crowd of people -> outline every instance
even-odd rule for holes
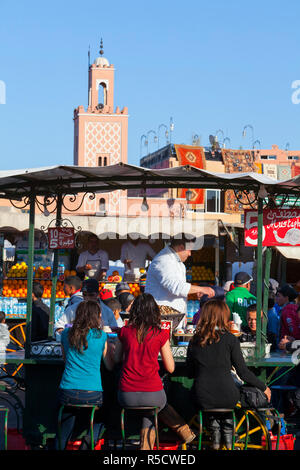
[[[193,248],[193,241],[182,239],[173,239],[171,243],[155,256],[148,269],[145,291],[135,298],[126,282],[119,282],[114,295],[106,289],[99,290],[99,281],[93,278],[83,280],[78,276],[68,276],[64,282],[64,290],[69,299],[63,314],[56,322],[54,328],[55,337],[61,341],[65,365],[58,392],[58,404],[95,404],[102,407],[104,388],[102,376],[105,371],[117,371],[117,399],[120,407],[157,407],[159,420],[175,433],[182,442],[189,443],[196,437],[186,422],[169,403],[162,378],[161,367],[166,374],[173,375],[175,368],[169,330],[162,329],[161,320],[164,313],[186,312],[186,303],[189,294],[197,295],[200,301],[200,307],[193,319],[195,331],[189,343],[186,359],[186,375],[194,379],[191,391],[191,399],[196,409],[221,408],[234,408],[240,398],[240,392],[231,372],[233,368],[241,381],[261,390],[270,402],[271,390],[246,366],[240,343],[256,341],[256,297],[251,292],[252,277],[244,272],[237,273],[232,281],[221,286],[196,286],[186,281],[185,263]],[[300,307],[297,302],[298,292],[290,285],[276,286],[276,292],[271,281],[267,318],[267,336],[273,350],[278,349],[292,350],[294,340],[300,339]],[[207,424],[211,432],[213,449],[219,449],[223,442],[230,449],[233,430],[232,417],[210,413]],[[42,287],[36,283],[33,290],[33,308],[32,323],[35,340],[47,338],[49,313],[42,302]],[[152,450],[155,442],[155,430],[153,414],[146,410],[142,414],[140,434],[140,450]],[[62,422],[63,449],[65,448],[76,423],[87,426],[88,417],[85,412],[76,417],[71,413],[65,413]],[[239,335],[232,334],[236,314],[240,320]]]
[[[64,319],[64,328],[58,321],[54,328],[60,333],[65,364],[65,368],[59,389],[59,403],[95,403],[101,406],[103,399],[103,389],[100,370],[101,360],[107,370],[118,369],[118,403],[120,407],[140,406],[144,407],[157,406],[159,420],[175,432],[182,442],[190,442],[196,437],[186,422],[168,402],[160,372],[159,357],[164,371],[172,375],[175,365],[171,349],[169,332],[161,328],[161,310],[157,301],[151,293],[145,292],[134,298],[125,282],[119,284],[113,297],[105,290],[98,292],[98,283],[91,279],[81,282],[75,275],[65,279],[65,288],[70,296]],[[244,341],[255,341],[256,329],[256,298],[250,293],[251,277],[245,273],[238,273],[235,277],[233,289],[226,291],[221,288],[213,288],[213,294],[208,291],[202,294],[197,319],[195,334],[189,344],[186,361],[187,376],[195,380],[190,394],[196,409],[219,408],[233,408],[240,399],[239,390],[231,373],[233,367],[241,380],[263,391],[270,402],[271,391],[246,365],[239,344]],[[298,319],[298,309],[295,301],[297,292],[290,285],[278,289],[274,304],[270,304],[269,315],[271,319],[267,336],[273,341],[274,347],[289,349],[296,334],[296,319],[292,322],[288,321],[294,311]],[[207,425],[211,432],[213,449],[218,449],[223,443],[230,449],[234,424],[230,416],[220,416],[216,413],[208,416]],[[154,416],[146,410],[142,416],[140,435],[140,450],[152,450],[155,442]],[[64,446],[66,445],[74,427],[74,415],[66,414],[63,421]],[[233,310],[236,304],[242,320],[241,334],[237,337],[231,333]],[[107,340],[110,331],[117,333],[117,339],[113,343]],[[274,321],[274,311],[279,322]],[[85,415],[85,425],[88,419]]]

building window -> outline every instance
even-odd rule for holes
[[[98,157],[98,166],[102,166],[102,157],[100,157],[102,156]]]
[[[261,155],[261,160],[276,160],[277,158],[277,156],[275,155]]]
[[[98,95],[98,103],[101,104],[106,105],[107,103],[107,87],[105,83],[101,83],[99,84]]]
[[[99,211],[101,212],[105,212],[106,210],[106,206],[105,208],[106,203],[104,198],[100,198],[99,205]]]
[[[287,160],[299,160],[299,156],[292,156],[290,154],[287,158],[289,159]]]
[[[221,191],[219,190],[206,190],[205,195],[205,212],[221,212]]]
[[[107,166],[107,157],[104,157],[104,161],[103,166]]]

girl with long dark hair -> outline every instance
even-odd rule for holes
[[[222,408],[233,409],[240,398],[240,393],[231,374],[232,365],[236,370],[237,374],[243,381],[264,391],[270,402],[271,390],[247,368],[242,354],[239,340],[229,330],[230,309],[223,300],[208,300],[201,309],[201,314],[193,337],[189,344],[186,361],[188,377],[195,379],[192,390],[192,395],[196,406],[200,409]],[[214,450],[220,448],[222,439],[227,448],[231,447],[233,427],[231,418],[223,415],[211,414],[208,418],[208,427],[212,433]]]
[[[170,373],[174,371],[175,365],[170,346],[169,331],[161,329],[161,318],[159,308],[152,295],[144,293],[136,297],[131,307],[128,324],[119,331],[119,341],[116,347],[116,362],[123,360],[119,385],[119,391],[118,398],[121,406],[157,406],[160,410],[158,417],[179,434],[183,441],[190,442],[195,436],[179,415],[168,405],[159,370],[158,356],[160,352],[163,365],[166,371]],[[155,434],[153,417],[145,413],[142,424],[140,450],[146,450],[153,449]]]
[[[78,305],[75,318],[72,327],[64,329],[61,336],[61,341],[63,357],[65,362],[65,366],[58,392],[58,400],[60,404],[91,404],[101,406],[103,399],[103,393],[100,369],[102,358],[107,369],[113,369],[113,360],[107,341],[107,334],[102,330],[101,313],[101,308],[99,302],[87,300],[89,301],[83,301]],[[66,446],[75,424],[75,416],[70,414],[64,414],[62,425],[63,448]],[[81,413],[79,426],[87,428],[88,417],[85,413]]]

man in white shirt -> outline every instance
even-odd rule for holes
[[[191,254],[191,250],[194,249],[194,242],[183,237],[182,239],[172,239],[170,244],[163,249],[155,256],[148,269],[145,292],[152,294],[158,305],[164,305],[176,310],[181,313],[186,313],[187,307],[187,298],[189,294],[197,294],[199,298],[203,295],[207,295],[212,298],[215,294],[213,288],[193,285],[190,283],[186,282],[186,268],[184,263]],[[184,324],[184,321],[180,321],[179,327]]]
[[[129,240],[125,242],[122,246],[120,259],[124,264],[125,269],[124,276],[125,280],[128,279],[135,279],[140,277],[140,268],[145,268],[147,258],[151,260],[155,257],[156,253],[148,243],[144,242],[139,239],[134,240]]]
[[[84,273],[88,278],[93,279],[100,280],[104,278],[109,267],[109,260],[107,252],[99,248],[99,240],[97,236],[91,233],[88,238],[88,243],[87,250],[81,253],[79,256],[78,262],[75,270],[79,273]]]

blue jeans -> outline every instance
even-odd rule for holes
[[[61,427],[61,448],[64,450],[72,435],[79,436],[83,434],[87,430],[89,430],[90,417],[91,409],[78,408],[80,409],[68,410],[63,411]],[[86,404],[102,406],[103,400],[103,392],[99,391],[74,390],[70,389],[63,389],[59,388],[57,399],[57,410],[63,404],[67,406],[69,404]],[[101,427],[101,423],[99,424],[94,423],[94,436],[96,440]],[[55,448],[59,450],[58,439],[56,439]]]

